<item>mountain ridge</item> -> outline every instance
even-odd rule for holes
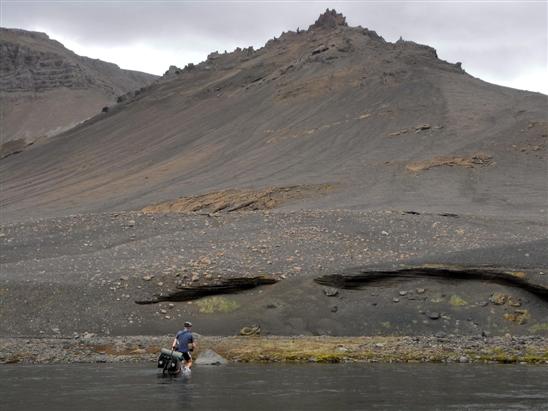
[[[50,137],[73,126],[99,112],[101,108],[116,101],[117,96],[142,87],[153,81],[157,77],[150,74],[120,69],[117,65],[96,59],[79,56],[45,34],[18,29],[0,28],[0,52],[2,59],[0,66],[0,84],[3,121],[1,157],[19,150],[43,137]]]
[[[141,91],[123,96],[118,104],[47,144],[1,162],[0,171],[10,183],[4,192],[6,209],[33,210],[40,214],[137,209],[157,203],[220,190],[308,184],[337,184],[341,189],[329,195],[301,202],[295,207],[410,208],[488,213],[538,213],[545,198],[542,173],[545,166],[546,96],[492,85],[467,75],[459,65],[440,60],[433,48],[402,40],[390,44],[372,30],[334,23],[342,19],[328,10],[323,25],[311,25],[308,30],[284,33],[259,49],[247,48],[228,53],[211,53],[204,62],[181,69],[172,67],[161,79]],[[55,167],[50,158],[62,161],[64,171]],[[33,180],[31,190],[18,189]]]

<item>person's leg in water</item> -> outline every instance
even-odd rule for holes
[[[192,357],[190,353],[188,352],[184,352],[186,353],[183,353],[184,364],[185,368],[187,368],[190,370],[192,367]]]

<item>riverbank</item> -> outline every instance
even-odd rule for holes
[[[548,364],[548,338],[539,336],[476,337],[472,336],[438,335],[440,336],[394,337],[375,336],[351,337],[306,336],[230,337],[200,336],[197,357],[206,349],[212,349],[231,362],[290,362],[307,363],[372,362],[398,363],[415,362],[446,363],[521,363]],[[108,337],[86,334],[70,338],[0,338],[0,363],[7,364],[92,363],[147,362],[155,361],[161,348],[170,346],[173,336],[140,336]]]

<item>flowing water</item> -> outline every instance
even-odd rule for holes
[[[548,410],[548,366],[451,364],[406,364],[262,365],[234,364],[226,366],[207,366],[195,367],[190,377],[160,377],[153,364],[74,364],[70,365],[8,365],[0,366],[0,410],[162,410],[368,410]]]

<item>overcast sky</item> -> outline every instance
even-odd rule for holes
[[[20,28],[45,32],[78,54],[113,62],[124,68],[162,75],[171,64],[181,67],[190,62],[199,63],[212,51],[230,51],[237,47],[261,47],[269,39],[284,31],[307,28],[328,7],[343,13],[351,26],[362,26],[376,31],[388,41],[395,41],[400,37],[432,46],[437,49],[439,57],[450,62],[461,61],[466,72],[490,82],[517,88],[548,93],[548,57],[547,1],[300,1],[131,1],[1,0],[1,27]]]

